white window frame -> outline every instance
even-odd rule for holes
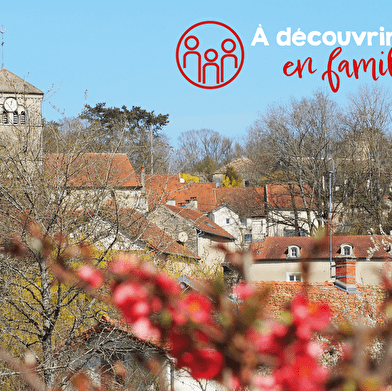
[[[289,282],[302,282],[302,273],[300,272],[286,272],[286,281]],[[291,279],[292,278],[294,279]]]
[[[340,247],[340,256],[343,257],[353,257],[353,246],[351,244],[347,243],[342,243]],[[349,254],[346,254],[346,249],[349,249]]]
[[[289,245],[287,249],[287,258],[290,259],[297,259],[301,258],[301,251],[300,247],[296,245]],[[295,249],[296,255],[293,255],[293,252]]]

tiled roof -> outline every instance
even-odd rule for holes
[[[216,205],[219,206],[226,204],[230,206],[242,217],[260,216],[265,214],[264,205],[264,187],[228,187],[226,188],[222,187],[214,189],[216,200]]]
[[[35,94],[44,95],[44,93],[40,90],[34,86],[13,73],[8,70],[4,68],[0,68],[0,91],[3,93],[29,94]]]
[[[159,204],[164,204],[170,200],[175,201],[175,206],[181,206],[193,199],[197,201],[198,210],[204,213],[207,213],[224,204],[228,204],[241,216],[245,217],[265,215],[265,211],[266,191],[268,196],[268,208],[293,210],[293,200],[289,189],[289,185],[283,184],[269,184],[265,187],[217,187],[216,183],[180,183],[179,174],[174,175],[146,175],[146,190],[150,209]],[[300,195],[298,187],[294,187],[294,201],[296,209],[305,209],[304,201]],[[310,189],[304,189],[308,190],[307,199],[310,203]]]
[[[185,219],[191,223],[197,228],[212,235],[219,236],[232,240],[236,239],[232,235],[208,218],[202,213],[200,211],[187,208],[182,208],[174,206],[168,205],[163,206],[167,208],[175,214]]]
[[[208,212],[215,208],[216,205],[214,197],[214,191],[216,188],[216,183],[189,183],[186,189],[177,193],[173,199],[176,201],[176,205],[180,205],[187,202],[193,198],[197,200],[198,206],[198,210],[204,213]]]
[[[130,238],[140,239],[143,242],[156,251],[164,254],[196,259],[201,259],[198,256],[188,249],[181,245],[172,237],[167,233],[161,229],[152,222],[147,220],[142,214],[134,210],[128,209],[123,209],[106,215],[109,219],[118,223],[120,232]]]
[[[288,246],[295,245],[301,248],[301,257],[320,259],[329,259],[329,236],[327,236],[320,242],[311,237],[266,237],[264,241],[260,242],[253,242],[251,247],[254,252],[256,260],[281,260],[286,259],[287,251]],[[365,259],[370,256],[369,249],[376,249],[372,254],[373,258],[384,258],[388,257],[389,245],[383,236],[355,235],[351,235],[339,236],[337,235],[332,237],[333,258],[340,254],[340,246],[344,244],[348,244],[352,246],[353,255],[357,258]]]
[[[293,199],[296,209],[302,209],[305,207],[303,198],[302,199],[299,187],[295,185],[292,186],[291,190],[293,193],[293,198],[290,192],[290,185],[286,184],[267,184],[266,187],[268,202],[268,206],[271,208],[286,209],[293,210]],[[311,198],[310,200],[311,190],[307,187],[305,187],[306,202],[310,204]]]
[[[159,204],[164,203],[168,200],[179,190],[186,188],[186,184],[180,182],[179,176],[177,173],[172,175],[146,175],[146,182],[145,180],[147,197],[148,197],[149,209],[151,209],[155,206]]]
[[[130,324],[121,319],[113,319],[109,317],[104,315],[98,322],[96,325],[87,330],[80,334],[75,338],[75,342],[80,341],[84,341],[104,331],[108,331],[112,332],[115,331],[127,335],[129,339],[146,347],[146,343],[150,347],[159,350],[163,355],[169,347],[168,345],[166,346],[160,341],[153,339],[144,340],[140,338],[134,333]]]
[[[150,209],[161,203],[165,204],[169,200],[173,200],[176,202],[176,206],[183,204],[192,199],[196,199],[198,204],[198,210],[204,213],[208,212],[214,209],[216,205],[213,191],[216,187],[216,183],[180,183],[179,174],[173,175],[146,175],[146,190]]]
[[[86,153],[74,155],[70,154],[52,154],[44,155],[44,166],[46,171],[50,174],[53,179],[61,184],[65,184],[69,187],[84,188],[98,188],[108,186],[120,188],[140,187],[140,182],[134,169],[126,154],[122,153]]]
[[[263,289],[267,288],[270,289],[270,294],[267,299],[266,308],[268,314],[275,316],[282,312],[285,308],[285,305],[294,298],[294,296],[304,291],[305,286],[310,302],[316,302],[327,303],[330,307],[333,313],[332,323],[340,323],[346,320],[367,322],[384,322],[384,318],[380,306],[385,297],[385,292],[381,286],[377,285],[372,285],[356,286],[360,294],[349,294],[337,288],[331,283],[313,283],[309,284],[298,282],[255,282],[256,287]]]

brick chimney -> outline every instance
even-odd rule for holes
[[[338,258],[338,256],[335,260],[335,278],[336,276],[335,285],[340,289],[344,290],[348,293],[357,293],[356,288],[356,259],[352,257],[347,257]]]

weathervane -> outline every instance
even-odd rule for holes
[[[4,34],[6,31],[7,30],[3,28],[3,24],[1,30],[0,28],[0,32],[2,35],[2,44],[1,42],[2,50],[2,68],[4,68]]]

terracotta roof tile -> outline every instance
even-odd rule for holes
[[[126,334],[130,339],[143,345],[148,344],[149,347],[159,349],[163,355],[169,347],[169,345],[164,345],[161,341],[151,338],[147,340],[144,340],[140,338],[134,333],[130,324],[121,319],[113,319],[105,315],[101,317],[101,318],[96,325],[85,331],[75,337],[75,342],[88,340],[89,338],[98,334],[104,331],[116,331],[120,333]]]
[[[270,208],[287,209],[293,210],[293,199],[297,209],[304,209],[304,201],[301,196],[300,190],[298,186],[294,185],[291,189],[293,196],[291,195],[290,188],[289,184],[270,184],[266,185],[268,200],[268,204]],[[306,201],[310,203],[311,188],[305,187],[305,191]]]
[[[179,174],[173,175],[146,175],[146,188],[150,209],[159,204],[164,204],[169,200],[174,200],[177,206],[192,199],[196,199],[198,204],[198,210],[204,213],[211,211],[216,207],[215,199],[213,191],[216,187],[216,183],[180,183]]]
[[[222,187],[214,189],[216,197],[216,205],[220,206],[224,204],[228,204],[242,217],[260,216],[265,214],[264,205],[264,187],[228,187],[226,188]]]
[[[325,259],[329,259],[329,235],[320,242],[311,237],[267,237],[264,241],[258,242],[253,242],[251,247],[254,252],[256,260],[286,259],[288,245],[295,245],[300,247],[302,257]],[[370,256],[369,250],[374,248],[376,250],[372,253],[373,258],[387,258],[389,254],[389,245],[383,236],[355,235],[345,235],[343,236],[337,235],[332,237],[333,253],[334,257],[340,254],[340,246],[344,244],[348,244],[352,246],[353,250],[353,255],[357,258],[365,259]]]
[[[152,222],[147,220],[142,214],[134,210],[128,209],[122,209],[108,216],[118,221],[120,232],[131,238],[137,238],[156,251],[166,254],[195,259],[201,259],[198,256],[188,249],[181,245],[172,237],[167,233],[161,229]]]
[[[200,211],[187,208],[182,208],[174,206],[169,205],[165,205],[167,208],[177,215],[182,217],[189,221],[197,228],[210,234],[227,238],[233,241],[235,238],[225,230],[208,218],[202,213]]]
[[[66,183],[67,187],[86,188],[96,188],[108,186],[120,188],[140,187],[140,181],[133,167],[126,154],[120,153],[85,153],[76,155],[68,154],[46,154],[44,157],[44,165],[45,169],[54,179],[61,183]]]

